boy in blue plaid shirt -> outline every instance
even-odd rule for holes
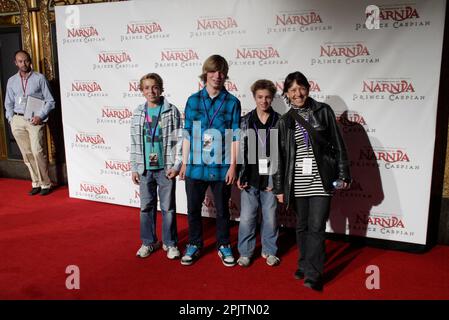
[[[185,110],[185,131],[189,134],[185,138],[183,144],[183,164],[180,171],[180,178],[186,180],[186,185],[189,232],[189,243],[181,260],[182,265],[191,265],[199,256],[203,245],[201,211],[207,188],[210,186],[214,199],[216,211],[217,242],[218,254],[225,266],[232,266],[236,264],[231,249],[229,235],[230,224],[229,201],[231,193],[231,188],[237,177],[236,166],[238,146],[238,134],[241,111],[240,101],[224,88],[229,68],[227,62],[221,55],[211,55],[203,64],[201,79],[205,85],[203,89],[188,98]]]

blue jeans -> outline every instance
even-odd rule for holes
[[[278,229],[276,216],[277,202],[275,195],[271,192],[267,191],[259,190],[253,187],[241,191],[241,207],[238,240],[238,250],[241,256],[251,257],[253,255],[256,244],[256,231],[258,212],[258,208],[261,207],[262,214],[261,231],[262,252],[267,255],[276,255],[278,248],[276,243],[278,236]]]
[[[144,245],[148,245],[158,241],[156,233],[157,189],[159,187],[158,193],[159,193],[160,206],[162,214],[162,235],[163,243],[168,246],[176,246],[178,239],[177,234],[176,211],[175,192],[176,180],[167,178],[165,174],[165,169],[159,170],[147,170],[140,177],[140,198],[141,202],[140,221],[140,231],[141,239]]]

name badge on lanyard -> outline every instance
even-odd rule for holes
[[[16,102],[16,103],[22,107],[26,107],[27,100],[27,96],[26,91],[28,83],[28,78],[25,79],[25,83],[24,80],[21,76],[21,83],[23,92],[22,96],[18,96]]]
[[[26,106],[27,101],[27,97],[23,96],[17,96],[16,99],[16,105],[21,106],[19,107],[25,108]]]
[[[203,151],[208,152],[210,152],[212,150],[213,142],[213,136],[209,134],[205,133],[203,137]]]
[[[305,175],[311,175],[312,173],[312,158],[304,158],[302,162],[302,174]]]
[[[205,102],[204,96],[202,96],[202,99],[204,111],[208,122],[208,127],[206,128],[211,128],[214,121],[217,115],[223,106],[225,101],[228,94],[229,93],[226,93],[220,105],[213,115],[211,119]],[[212,150],[214,140],[212,135],[210,134],[204,133],[203,138],[203,143],[202,147],[203,151],[208,152]],[[213,101],[211,105],[210,107],[214,106],[213,105]]]
[[[258,166],[259,170],[259,174],[266,175],[268,174],[269,163],[268,159],[259,159]]]
[[[149,162],[150,166],[154,167],[158,166],[159,163],[158,158],[158,154],[156,153],[150,153],[149,156]]]
[[[147,108],[147,106],[145,110],[145,114],[146,126],[147,126],[149,135],[151,138],[152,147],[154,147],[155,138],[157,130],[157,126],[158,127],[162,109],[162,105],[161,107],[160,105],[158,115],[153,127],[152,126],[152,119],[149,117]]]
[[[256,119],[257,115],[256,111],[253,111],[252,116],[254,120],[253,121],[253,126],[256,132],[256,134],[260,143],[259,145],[266,151],[266,147],[269,136],[271,131],[270,131],[273,126],[275,120],[276,114],[273,114],[271,123],[267,130],[267,133],[265,137],[265,141],[262,140],[259,136],[259,130],[256,125]],[[258,165],[259,173],[259,174],[264,175],[268,175],[269,171],[269,163],[268,159],[259,159]]]

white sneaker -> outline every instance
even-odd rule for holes
[[[153,244],[147,245],[142,244],[142,245],[139,249],[136,254],[137,257],[144,258],[148,257],[151,253],[158,249],[161,246],[157,243]]]
[[[245,256],[240,256],[238,260],[237,261],[238,264],[243,267],[248,267],[250,264],[250,258]]]
[[[166,251],[167,251],[167,258],[173,260],[171,259],[175,259],[180,258],[181,254],[177,246],[166,246],[164,243],[163,246],[163,250]]]
[[[218,254],[221,259],[223,264],[228,267],[236,266],[235,265],[236,263],[232,253],[232,250],[230,245],[221,245],[218,250]]]
[[[264,253],[262,253],[262,257],[266,259],[266,261],[267,265],[271,266],[275,266],[279,264],[280,263],[280,259],[277,257],[273,255],[269,255]]]

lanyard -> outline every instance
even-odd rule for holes
[[[309,150],[309,133],[305,130],[301,124],[298,124],[303,134],[304,140],[306,145],[307,153]]]
[[[268,132],[265,137],[265,141],[261,140],[258,133],[258,129],[256,125],[256,119],[253,117],[257,117],[257,114],[255,110],[254,110],[252,115],[253,119],[253,126],[256,132],[256,137],[257,135],[258,139],[262,145],[265,151],[265,147],[267,143],[271,130],[271,129],[273,126],[276,115],[277,114],[273,113],[272,120],[270,125],[268,129],[267,128]]]
[[[307,157],[309,154],[309,134],[307,130],[297,121],[296,121],[303,134],[305,145],[306,143]],[[310,116],[310,109],[308,112],[308,117],[304,119],[307,123]],[[299,117],[303,117],[302,116],[298,114]],[[295,112],[297,112],[296,109]]]
[[[29,77],[28,76],[25,80],[25,86],[24,84],[24,80],[21,76],[21,81],[23,92],[23,97],[27,96],[26,95],[26,90],[28,82]]]
[[[158,116],[154,126],[154,129],[151,128],[151,119],[149,118],[148,111],[148,107],[146,103],[145,108],[145,118],[148,130],[149,130],[151,138],[152,147],[154,147],[154,143],[155,135],[159,121],[162,109],[162,106],[159,106],[160,109],[159,110]]]
[[[206,107],[204,96],[202,96],[203,105],[205,112],[206,115],[208,120],[208,128],[210,128],[211,127],[214,120],[219,111],[222,107],[226,99],[228,93],[226,93],[221,104],[218,109],[214,112],[212,119],[210,119],[208,111]],[[211,104],[211,108],[213,105],[213,101]]]

